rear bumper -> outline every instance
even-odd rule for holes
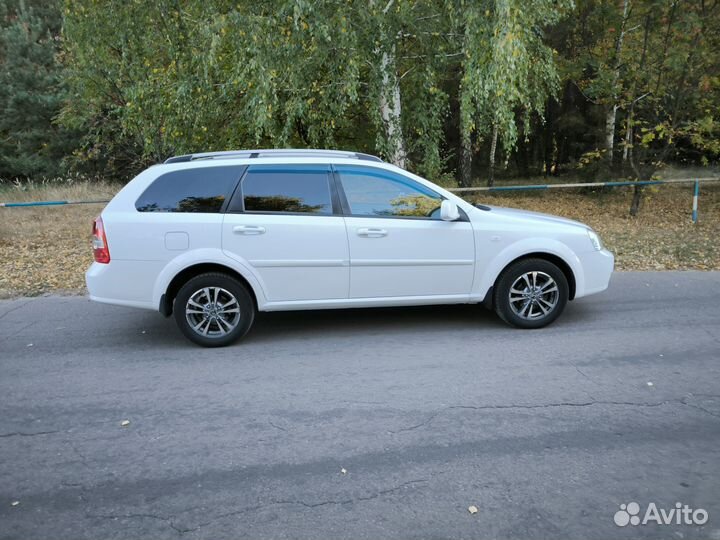
[[[153,303],[153,285],[161,267],[162,262],[148,261],[123,261],[113,260],[108,264],[93,263],[86,272],[85,277],[90,299],[98,302],[126,306],[157,310],[158,306]]]
[[[575,297],[578,298],[603,291],[608,288],[614,267],[614,255],[605,249],[584,254],[579,258],[582,266],[584,277],[582,290],[577,290]]]

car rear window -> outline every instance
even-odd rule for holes
[[[241,186],[228,207],[229,212],[297,213],[307,214],[328,215],[333,213],[330,185],[330,167],[326,165],[304,166],[286,166],[259,165],[250,167],[242,181]]]
[[[233,166],[218,166],[214,167],[193,168],[175,171],[161,175],[149,186],[136,202],[136,209],[141,212],[175,212],[216,213],[220,211],[224,202],[230,195],[245,167]]]

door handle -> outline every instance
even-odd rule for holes
[[[357,228],[357,234],[362,237],[375,238],[384,237],[388,235],[387,230],[378,228]]]
[[[263,234],[267,231],[263,226],[249,225],[238,225],[233,227],[233,232],[237,234],[250,235],[258,235]]]

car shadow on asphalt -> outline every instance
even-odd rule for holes
[[[400,337],[420,333],[425,335],[447,333],[519,331],[508,327],[492,312],[479,305],[438,305],[430,306],[272,312],[257,313],[253,328],[241,343],[256,344],[269,344],[300,340],[322,340],[330,337],[394,335]],[[125,332],[116,326],[116,334],[125,343],[131,342],[142,343],[147,346],[195,347],[184,338],[175,325],[173,317],[165,318],[156,313],[147,312],[139,319],[132,319],[138,331],[128,327]],[[597,310],[591,306],[571,302],[562,316],[545,331],[559,330],[566,332],[576,326],[588,325],[598,318]]]
[[[259,313],[252,330],[246,339],[254,341],[313,336],[319,338],[330,335],[336,337],[349,334],[360,335],[423,333],[434,333],[452,331],[462,331],[495,328],[504,326],[492,313],[478,305],[440,305],[432,306],[301,311],[293,312]]]
[[[477,305],[440,305],[411,307],[273,312],[261,312],[257,314],[252,328],[243,341],[247,343],[279,343],[284,341],[302,339],[323,339],[329,337],[387,334],[438,333],[450,331],[464,331],[508,328],[493,313]],[[124,334],[124,341],[143,341],[150,345],[151,341],[147,338],[152,337],[152,342],[165,346],[178,344],[192,346],[177,329],[173,317],[165,318],[156,313],[144,313],[140,319],[133,319],[132,325],[139,329],[135,333],[131,327],[124,332],[117,325],[115,335]]]
[[[351,334],[355,336],[362,335],[394,334],[400,337],[409,334],[436,334],[450,332],[483,332],[496,333],[500,331],[525,332],[508,326],[493,312],[479,305],[437,305],[431,306],[301,311],[273,312],[258,313],[253,327],[245,339],[247,343],[274,342],[288,339],[338,337]],[[576,326],[586,326],[598,320],[598,311],[586,303],[571,302],[557,321],[542,331],[570,331]]]

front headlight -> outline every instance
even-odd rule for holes
[[[602,249],[602,244],[600,239],[597,233],[591,229],[587,229],[587,232],[590,240],[595,250],[598,251]]]

